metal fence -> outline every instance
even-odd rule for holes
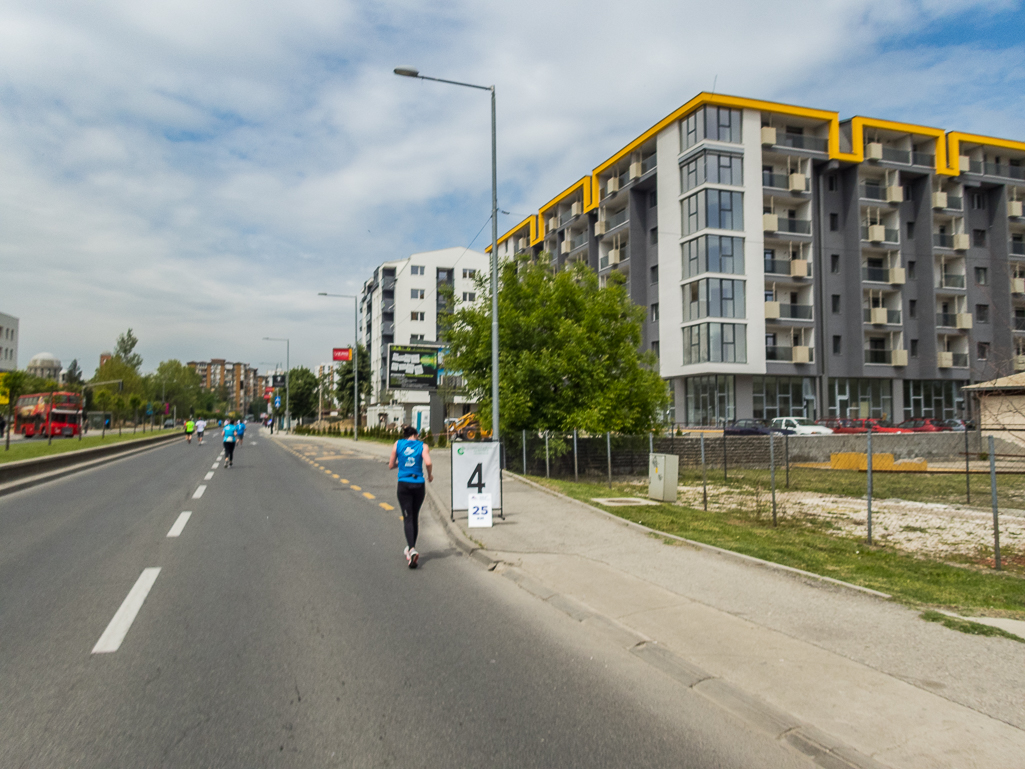
[[[1009,558],[1025,567],[1025,431],[973,431],[930,433],[869,433],[825,436],[734,436],[710,431],[664,436],[541,434],[524,432],[503,436],[505,468],[517,473],[615,486],[618,494],[646,495],[649,453],[671,454],[679,457],[678,505],[697,510],[762,518],[774,524],[812,520],[835,531],[863,537],[871,544],[891,544],[905,550],[932,556],[954,557],[999,569]]]

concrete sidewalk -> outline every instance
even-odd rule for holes
[[[919,767],[1025,767],[1025,645],[1008,639],[969,636],[917,618],[920,613],[869,593],[810,578],[733,554],[682,543],[509,475],[504,482],[505,522],[496,517],[494,528],[467,530],[465,511],[449,526],[452,536],[502,575],[580,621],[615,630],[612,637],[692,688],[816,757],[815,747],[828,749],[817,758],[825,765]],[[450,486],[449,451],[434,450],[435,478],[429,497],[447,523]],[[376,456],[387,456],[390,445],[305,436]]]

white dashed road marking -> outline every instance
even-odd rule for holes
[[[219,462],[215,462],[211,467],[212,470],[216,470],[219,466]]]
[[[183,530],[191,515],[191,511],[186,511],[181,513],[176,521],[168,533],[166,537],[178,537]]]
[[[204,480],[210,480],[214,477],[214,473],[215,472],[211,471],[207,472],[204,478]]]
[[[93,654],[114,652],[118,650],[160,572],[160,567],[151,567],[144,570],[92,650]]]
[[[202,497],[207,487],[204,483],[203,485],[199,485],[193,495],[192,499],[198,499]]]

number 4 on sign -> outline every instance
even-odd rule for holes
[[[471,474],[467,484],[467,488],[474,488],[477,490],[477,494],[482,494],[486,484],[483,479],[483,472],[482,463],[478,463]]]

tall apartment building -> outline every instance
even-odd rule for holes
[[[371,406],[381,406],[381,394],[387,390],[387,353],[389,344],[435,343],[439,340],[438,316],[445,312],[444,293],[438,290],[445,285],[452,290],[456,303],[477,301],[475,282],[478,273],[488,273],[489,257],[483,253],[463,248],[448,248],[435,251],[414,254],[407,258],[383,263],[374,270],[373,277],[366,282],[362,292],[359,336],[370,353],[372,387]],[[427,404],[429,400],[427,392],[392,390],[392,399],[404,410],[405,420],[409,422],[413,406]],[[459,398],[456,402],[462,405],[465,399]]]
[[[13,371],[18,369],[18,354],[19,318],[9,315],[0,312],[0,371]]]
[[[186,364],[200,375],[200,387],[205,390],[217,390],[223,387],[230,405],[235,410],[245,412],[252,401],[263,394],[257,370],[245,363],[231,362],[221,359],[213,359],[209,361],[191,361]]]
[[[961,386],[1025,369],[1025,143],[863,117],[843,120],[834,112],[703,92],[631,142],[500,238],[499,257],[548,255],[555,267],[582,260],[605,282],[613,270],[623,274],[632,300],[647,309],[643,345],[658,354],[660,374],[672,385],[677,423],[703,426],[743,417],[861,415],[900,420],[914,416],[949,418],[962,415]]]
[[[318,388],[323,388],[318,393],[318,404],[322,404],[325,416],[337,416],[337,410],[335,392],[337,385],[337,376],[336,362],[318,364],[314,371],[318,384]]]

